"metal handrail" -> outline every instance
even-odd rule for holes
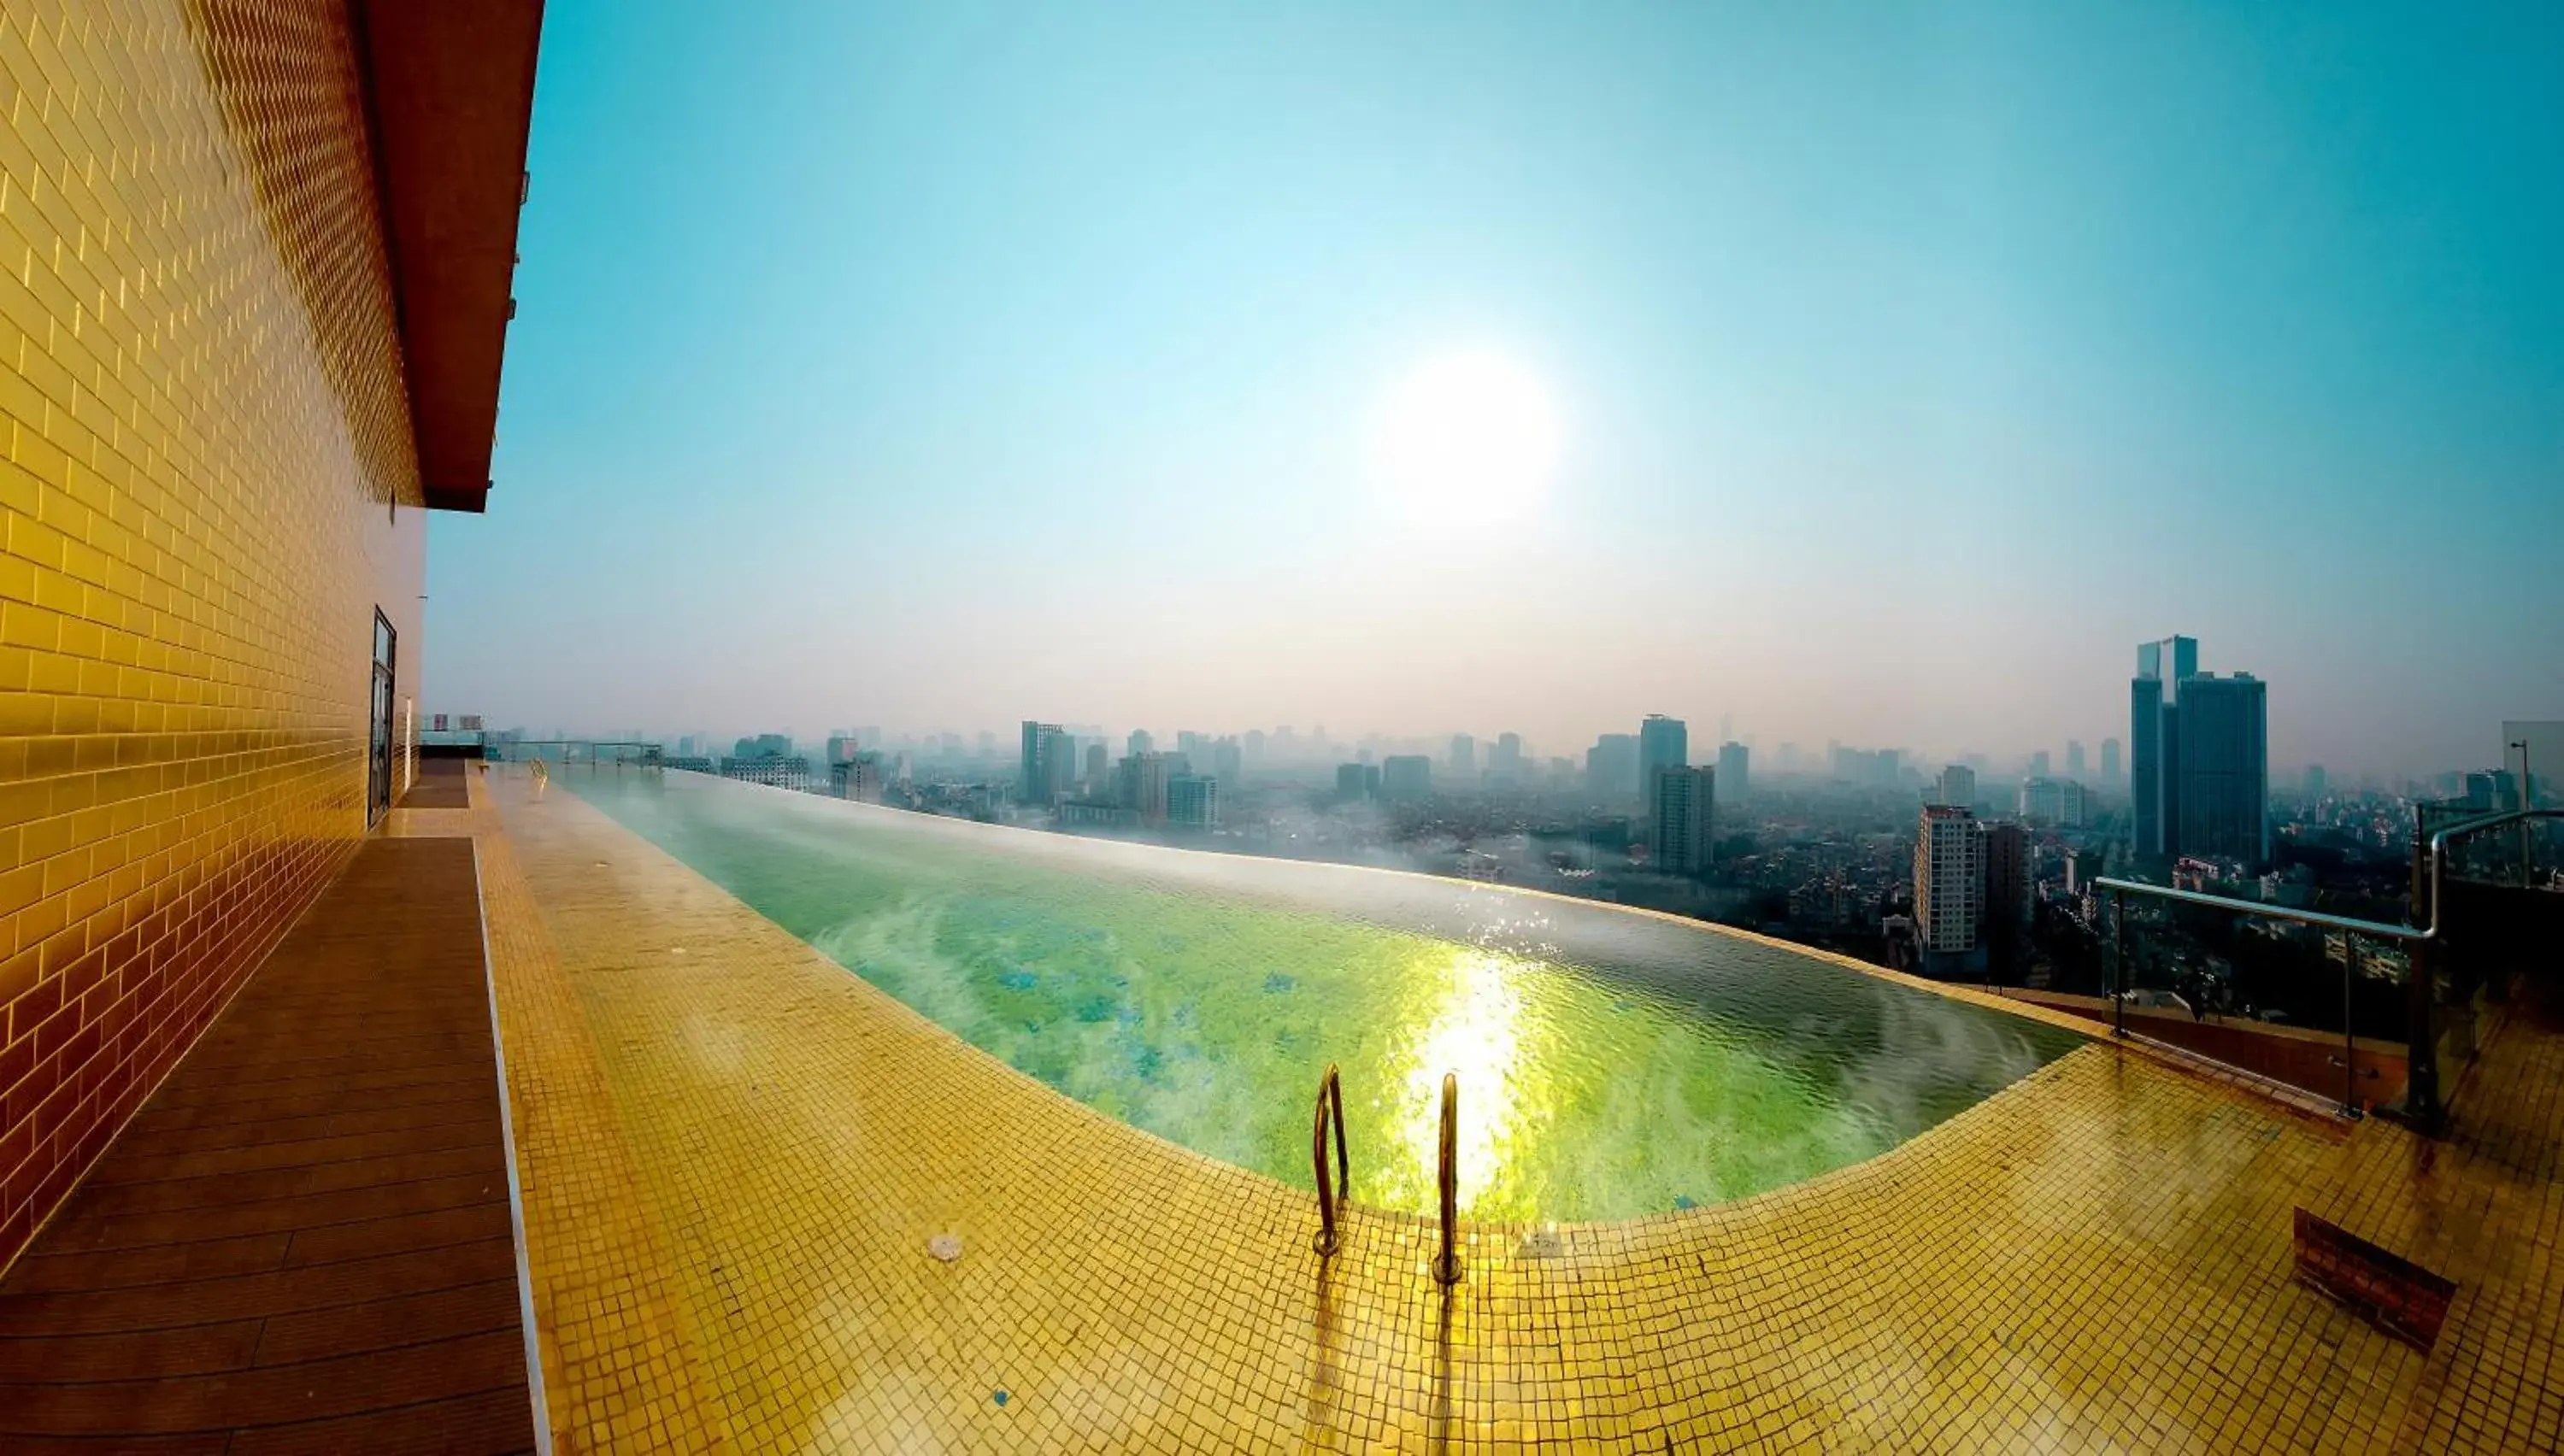
[[[1456,1151],[1457,1096],[1456,1074],[1446,1071],[1442,1087],[1438,1165],[1440,1232],[1440,1252],[1431,1270],[1435,1280],[1445,1286],[1455,1285],[1461,1278],[1462,1268],[1453,1243],[1456,1218]]]
[[[2418,945],[2438,941],[2444,933],[2444,875],[2450,843],[2515,822],[2523,826],[2535,819],[2564,819],[2564,809],[2524,808],[2495,812],[2443,827],[2429,839],[2429,924],[2425,927],[2400,926],[2113,878],[2098,879],[2095,888],[2112,892],[2113,975],[2113,1035],[2125,1037],[2125,940],[2124,896],[2129,893],[2345,932],[2344,1027],[2345,1115],[2357,1118],[2355,1040],[2350,1021],[2350,988],[2357,961],[2356,936],[2364,935]]]
[[[1313,1133],[1313,1160],[1322,1227],[1313,1247],[1322,1258],[1330,1256],[1340,1247],[1335,1214],[1339,1200],[1349,1196],[1350,1178],[1337,1065],[1329,1064],[1322,1077],[1315,1106]],[[1331,1184],[1326,1154],[1328,1132],[1332,1121],[1336,1155],[1336,1176]]]
[[[2430,925],[2420,928],[2368,921],[2113,878],[2094,881],[2098,889],[2138,894],[2412,942],[2439,940],[2443,932],[2442,891],[2448,843],[2485,830],[2532,819],[2564,819],[2564,809],[2533,808],[2497,812],[2442,828],[2429,841],[2430,873]]]

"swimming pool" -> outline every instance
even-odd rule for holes
[[[1340,1065],[1357,1202],[1421,1213],[1433,1207],[1440,1077],[1458,1073],[1460,1198],[1472,1219],[1605,1220],[1739,1198],[1867,1158],[1952,1116],[2081,1043],[2072,1033],[1927,993],[1717,930],[1465,883],[1319,864],[1175,850],[966,823],[675,772],[566,769],[552,778],[839,963],[964,1039],[1065,1094],[1172,1142],[1308,1188],[1310,1108],[1321,1069]]]

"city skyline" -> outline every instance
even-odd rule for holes
[[[2564,209],[2542,188],[2564,17],[2531,7],[2484,26],[2172,6],[2072,17],[2042,6],[1726,15],[1710,8],[1031,12],[993,29],[949,8],[756,7],[710,33],[639,5],[549,12],[498,447],[505,516],[433,520],[422,650],[430,708],[519,720],[1010,725],[1028,711],[1088,721],[1359,725],[1417,736],[1472,725],[1574,748],[1649,710],[1780,740],[2010,750],[2101,738],[2125,716],[2118,644],[2187,631],[2269,680],[2272,763],[2409,774],[2487,757],[2485,724],[2564,718],[2564,578],[2535,564],[2564,531]]]

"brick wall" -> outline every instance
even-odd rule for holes
[[[424,527],[388,276],[346,15],[341,0],[10,0],[0,12],[0,1266],[4,1266],[347,856],[362,831],[370,631],[377,604],[400,631],[399,696],[415,698]]]

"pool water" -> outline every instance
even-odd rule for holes
[[[2080,1043],[2074,1035],[1703,927],[1452,881],[1318,864],[1159,848],[967,823],[674,772],[565,768],[552,778],[830,957],[977,1047],[1073,1098],[1198,1151],[1309,1188],[1311,1105],[1324,1066],[1340,1065],[1356,1201],[1421,1213],[1433,1208],[1440,1077],[1458,1074],[1460,1201],[1471,1218],[1587,1220],[1655,1213],[1742,1197],[1868,1158],[1969,1107]]]

